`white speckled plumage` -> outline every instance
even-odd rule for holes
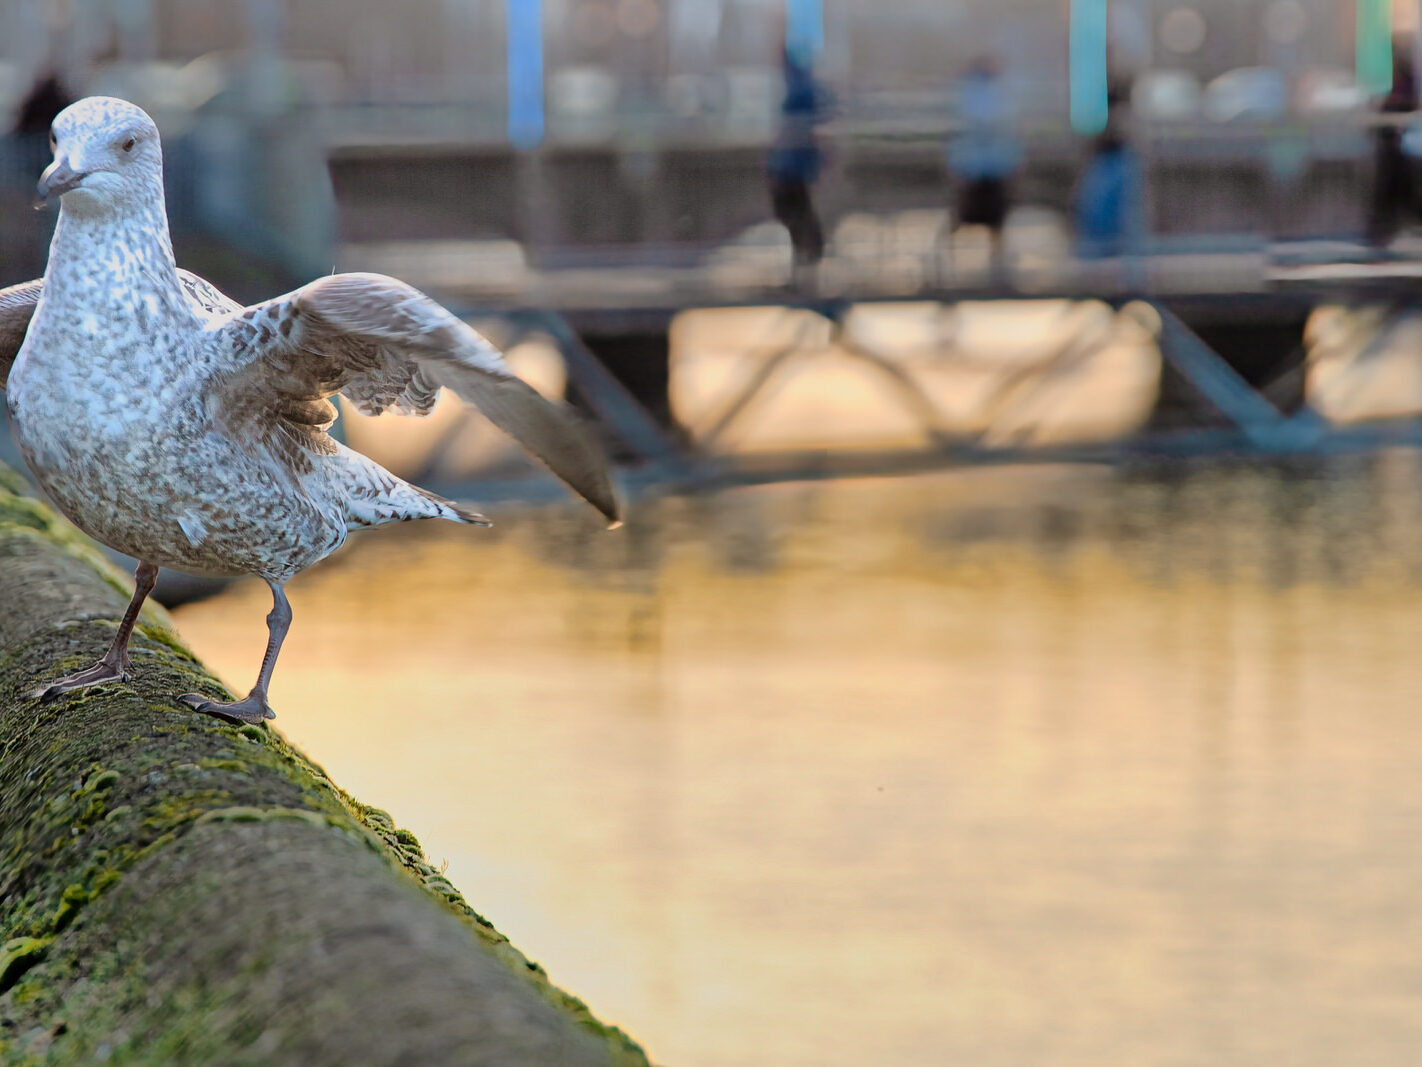
[[[0,292],[0,377],[23,456],[39,484],[71,521],[102,542],[152,564],[213,575],[255,574],[269,581],[281,608],[280,584],[341,546],[349,530],[416,518],[481,519],[404,481],[326,435],[336,411],[327,398],[342,391],[361,411],[427,413],[441,385],[452,388],[528,448],[615,523],[618,509],[604,462],[584,426],[508,372],[499,353],[472,329],[418,291],[380,275],[334,275],[262,304],[243,309],[200,278],[177,269],[168,234],[157,129],[141,109],[113,98],[88,98],[55,119],[56,159],[40,184],[63,197],[44,279]],[[267,663],[256,702],[264,713]]]

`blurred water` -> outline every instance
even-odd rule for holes
[[[1416,710],[1422,693],[1422,459],[1390,452],[1285,467],[1208,464],[1151,469],[997,468],[892,480],[778,486],[643,504],[622,531],[604,534],[578,509],[497,509],[493,531],[427,526],[370,534],[292,587],[296,624],[275,678],[279,726],[361,799],[391,808],[480,910],[603,1016],[628,1028],[658,1061],[676,1065],[1399,1064],[1422,1046],[1422,725]],[[235,688],[249,686],[264,638],[265,590],[257,584],[178,612],[181,631]]]

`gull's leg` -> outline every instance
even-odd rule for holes
[[[292,620],[292,611],[280,583],[267,580],[273,595],[273,608],[267,617],[269,638],[256,685],[245,699],[233,702],[214,702],[196,693],[182,695],[181,701],[199,712],[212,715],[234,723],[257,724],[276,716],[267,703],[268,688],[277,657]]]
[[[135,591],[113,641],[103,657],[91,667],[72,675],[60,679],[32,693],[31,698],[47,701],[65,692],[114,681],[126,680],[131,663],[127,647],[142,605],[153,588],[159,568],[152,564],[141,561],[135,572]]]

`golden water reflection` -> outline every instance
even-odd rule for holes
[[[292,586],[296,623],[273,687],[281,728],[360,798],[391,809],[481,911],[562,983],[642,1040],[657,1061],[691,1067],[782,1065],[1405,1063],[1422,1047],[1422,666],[1422,462],[1400,451],[1287,470],[1196,465],[1151,472],[1056,467],[981,470],[900,479],[770,487],[642,505],[622,532],[603,534],[577,510],[496,508],[494,531],[429,526],[374,533]],[[181,631],[234,687],[248,686],[264,640],[265,588],[250,584],[177,613]]]

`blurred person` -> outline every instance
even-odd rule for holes
[[[18,134],[40,134],[47,140],[53,118],[73,102],[73,98],[57,71],[50,69],[40,74],[19,107],[12,131]]]
[[[1369,243],[1381,250],[1395,237],[1405,218],[1418,218],[1419,214],[1410,159],[1404,149],[1404,128],[1389,117],[1416,112],[1418,104],[1417,89],[1410,47],[1399,44],[1394,47],[1393,80],[1391,90],[1378,103],[1381,120],[1375,131],[1374,168],[1368,208],[1367,235]]]
[[[1123,256],[1139,252],[1144,224],[1143,178],[1140,161],[1130,142],[1129,81],[1113,77],[1107,95],[1107,120],[1104,129],[1095,138],[1091,154],[1078,182],[1073,199],[1077,254],[1084,258]]]
[[[993,280],[1000,282],[1007,278],[1003,234],[1010,203],[1010,180],[1020,165],[1023,152],[1014,130],[1014,110],[995,59],[987,55],[976,57],[955,88],[958,126],[947,143],[947,165],[957,187],[951,233],[963,226],[983,226],[989,231],[991,243],[991,271]]]
[[[782,67],[785,85],[779,128],[767,158],[767,172],[773,214],[788,231],[792,244],[795,280],[798,285],[807,283],[825,252],[822,227],[811,197],[811,188],[823,168],[823,156],[814,129],[829,107],[829,94],[817,84],[810,61],[786,44],[782,50]]]
[[[42,273],[53,221],[21,207],[33,200],[35,178],[49,162],[49,140],[51,121],[74,100],[60,74],[51,66],[39,72],[14,114],[8,137],[8,159],[5,169],[7,199],[15,202],[15,211],[7,212],[0,238],[0,285]]]
[[[13,145],[18,158],[18,172],[26,185],[32,185],[34,178],[48,163],[50,151],[49,139],[52,120],[72,102],[73,98],[58,72],[50,67],[41,71],[17,109],[10,131]]]

